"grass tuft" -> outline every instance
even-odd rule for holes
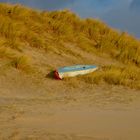
[[[99,84],[104,82],[108,84],[115,85],[121,85],[126,86],[132,88],[136,88],[140,89],[140,73],[139,68],[138,68],[135,66],[120,67],[110,66],[106,66],[104,67],[100,70],[92,74],[89,74],[83,77],[83,78],[86,83],[93,84]]]
[[[4,47],[0,47],[0,58],[3,58],[10,59],[14,58],[16,54],[15,55],[14,51],[8,48]]]
[[[27,56],[21,56],[19,57],[15,57],[10,63],[11,66],[17,69],[27,72],[30,70],[29,59]]]

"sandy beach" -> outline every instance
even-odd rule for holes
[[[58,81],[51,79],[47,79],[44,84],[40,84],[40,88],[37,88],[38,84],[31,83],[31,81],[19,74],[18,78],[9,79],[1,78],[0,91],[0,134],[0,139],[13,140],[41,140],[107,140],[140,140],[140,134],[139,132],[140,128],[140,120],[139,122],[140,114],[140,100],[139,91],[137,90],[116,86],[96,86],[82,85],[77,88],[70,87],[63,81]],[[19,81],[19,77],[23,80]],[[23,81],[26,79],[26,83]],[[24,88],[22,86],[24,82]],[[55,88],[52,87],[55,85]],[[16,86],[12,86],[16,84]],[[64,88],[60,88],[63,86]]]

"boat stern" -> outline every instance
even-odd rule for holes
[[[54,73],[54,78],[58,80],[62,80],[62,77],[61,79],[57,70],[55,70]]]

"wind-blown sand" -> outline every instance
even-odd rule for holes
[[[140,114],[139,91],[116,86],[111,86],[103,85],[99,86],[91,85],[79,85],[78,87],[68,86],[69,83],[65,81],[58,81],[51,79],[45,79],[42,83],[38,83],[34,80],[32,80],[27,76],[23,74],[19,73],[15,70],[10,70],[13,74],[2,74],[0,80],[0,139],[32,140],[99,140],[140,140],[140,134],[139,132],[140,128],[140,120],[139,122]],[[6,77],[9,76],[9,79]]]

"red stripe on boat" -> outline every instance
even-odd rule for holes
[[[59,77],[59,74],[57,70],[56,71],[55,69],[54,74],[55,79],[59,80],[63,80]]]

